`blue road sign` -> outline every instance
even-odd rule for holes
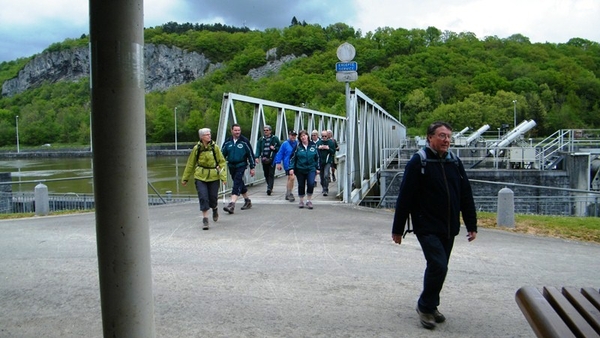
[[[349,62],[337,62],[336,65],[336,71],[339,72],[349,72],[353,71],[353,72],[357,71],[357,62],[353,61]]]

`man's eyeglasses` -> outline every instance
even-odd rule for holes
[[[446,139],[450,140],[451,139],[451,135],[443,133],[439,133],[441,134],[434,135],[441,140],[446,140]]]
[[[322,135],[321,138],[326,138],[329,136],[325,135]]]
[[[271,130],[270,129],[265,129],[262,131],[266,132]]]

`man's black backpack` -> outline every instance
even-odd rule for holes
[[[444,162],[450,162],[455,163],[458,167],[459,163],[458,158],[454,153],[449,150],[448,151],[448,155],[450,155],[446,158],[440,159],[428,159],[425,150],[425,148],[421,148],[415,153],[420,156],[421,162],[421,174],[425,174],[425,169],[428,162],[433,162],[437,163]]]

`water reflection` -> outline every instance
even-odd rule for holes
[[[36,184],[41,181],[47,186],[50,193],[93,193],[92,158],[35,158],[33,159],[22,159],[0,160],[0,172],[10,172],[12,176],[12,192],[33,192]],[[170,190],[173,194],[195,194],[192,184],[182,188],[179,183],[187,160],[187,156],[181,157],[147,157],[148,180],[161,195]],[[149,186],[149,194],[154,192]],[[53,179],[68,179],[66,180],[55,180]]]

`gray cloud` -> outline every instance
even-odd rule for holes
[[[305,21],[310,24],[319,24],[325,26],[339,22],[341,18],[350,19],[354,18],[354,10],[351,5],[341,5],[336,1],[295,1],[283,0],[246,1],[232,0],[210,1],[192,1],[187,2],[192,10],[193,16],[187,16],[193,22],[203,23],[203,20],[219,17],[223,19],[225,24],[238,27],[245,26],[262,30],[269,28],[281,28],[289,26],[294,15],[300,22]]]

